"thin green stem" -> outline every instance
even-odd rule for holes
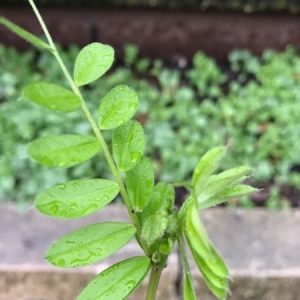
[[[121,175],[114,162],[111,154],[100,130],[92,116],[88,108],[78,87],[74,81],[62,60],[57,50],[50,34],[33,0],[28,0],[43,30],[50,46],[53,50],[53,54],[61,68],[63,73],[67,80],[74,93],[80,97],[81,101],[81,106],[95,135],[98,139],[101,145],[104,155],[112,173],[116,180],[120,188],[120,193],[126,206],[129,215],[133,223],[137,229],[138,235],[141,231],[141,225],[138,218],[136,213],[135,213],[128,194],[124,185]],[[151,253],[150,250],[146,243],[139,239],[139,241],[146,255],[150,257]]]
[[[156,295],[161,275],[162,272],[165,267],[165,266],[168,256],[163,256],[159,264],[152,264],[151,270],[150,277],[147,290],[146,300],[155,300]]]

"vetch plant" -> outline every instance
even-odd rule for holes
[[[0,22],[18,35],[36,46],[52,53],[60,66],[70,88],[47,82],[34,82],[24,88],[22,97],[42,107],[61,113],[66,113],[81,108],[94,133],[94,136],[74,134],[44,136],[30,143],[28,147],[28,154],[36,161],[46,166],[67,168],[89,160],[101,150],[109,166],[114,180],[96,178],[76,180],[61,183],[45,190],[35,198],[35,208],[46,216],[68,219],[83,217],[97,211],[109,203],[120,193],[132,223],[114,222],[97,223],[74,231],[56,241],[46,252],[46,260],[56,267],[71,268],[89,265],[98,262],[119,250],[134,237],[144,252],[144,256],[131,257],[113,265],[96,276],[81,293],[77,299],[124,299],[138,287],[148,273],[150,274],[146,300],[154,300],[162,271],[167,265],[168,257],[177,242],[184,272],[184,299],[191,300],[196,299],[184,245],[186,242],[203,277],[211,291],[220,299],[225,299],[228,292],[228,269],[220,256],[211,243],[198,215],[198,211],[221,203],[231,198],[251,193],[257,189],[241,183],[250,175],[250,168],[242,166],[214,175],[220,160],[225,154],[225,147],[215,147],[201,158],[194,171],[191,182],[178,182],[173,184],[166,182],[155,183],[154,173],[150,160],[143,156],[145,145],[143,128],[137,121],[132,120],[138,105],[138,96],[131,88],[125,85],[116,86],[107,93],[100,102],[97,122],[95,121],[82,96],[80,88],[96,80],[108,71],[114,61],[114,51],[112,47],[98,43],[93,43],[83,48],[75,60],[73,76],[67,70],[33,1],[28,0],[43,29],[48,42],[43,41],[1,16]],[[190,194],[179,211],[174,204],[175,186],[185,186],[190,190]],[[103,137],[103,131],[112,130],[112,143],[111,148]]]

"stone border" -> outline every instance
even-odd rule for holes
[[[219,209],[215,208],[201,212],[202,220],[213,242],[224,257],[229,266],[232,280],[230,288],[232,292],[231,300],[271,300],[276,299],[293,300],[300,299],[300,258],[299,254],[300,244],[299,235],[300,231],[300,211],[296,210],[272,212],[260,209],[251,210],[233,209]],[[14,299],[19,300],[73,300],[95,274],[104,269],[112,263],[131,256],[143,254],[133,241],[112,257],[95,266],[72,270],[62,270],[49,266],[43,259],[44,252],[55,239],[72,230],[95,222],[112,221],[128,221],[125,209],[120,205],[112,205],[105,208],[98,213],[82,219],[74,220],[55,220],[41,215],[32,208],[23,213],[18,213],[11,204],[0,205],[0,300]],[[168,266],[164,272],[157,299],[179,299],[178,294],[182,283],[178,278],[180,271],[177,254],[173,253],[170,258]],[[192,262],[191,270],[195,280],[197,292],[200,300],[210,300],[215,299],[207,289],[201,277],[194,264]],[[145,283],[129,300],[144,299]]]

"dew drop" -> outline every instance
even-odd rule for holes
[[[61,266],[61,267],[65,266],[66,263],[64,259],[62,259],[62,258],[58,260],[57,265]]]
[[[126,289],[129,291],[130,291],[136,286],[136,282],[137,281],[132,280],[128,281],[125,285],[126,285]]]
[[[55,204],[51,206],[50,209],[50,210],[52,214],[57,214],[57,213],[59,210],[59,206],[56,204]]]
[[[136,109],[137,105],[136,103],[130,103],[129,105],[129,109],[132,111]]]
[[[77,203],[71,203],[70,207],[73,209],[79,208],[78,207]]]
[[[77,188],[78,187],[80,186],[79,181],[76,181],[72,183],[72,186]]]
[[[62,161],[58,163],[59,168],[60,167],[64,167],[67,163],[64,161]]]
[[[96,201],[100,201],[102,199],[99,197],[95,197],[94,200]]]
[[[59,187],[61,189],[65,189],[66,187],[66,185],[64,184],[60,184]]]
[[[131,152],[130,155],[131,161],[134,162],[138,161],[140,159],[141,155],[141,153],[139,152]]]
[[[125,90],[125,86],[124,85],[120,85],[119,88],[120,91],[124,91]]]

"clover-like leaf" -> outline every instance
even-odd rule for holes
[[[14,23],[3,17],[0,17],[0,24],[2,24],[17,35],[33,45],[33,46],[47,50],[51,52],[53,51],[52,47],[34,35],[20,27]]]
[[[138,105],[138,98],[136,92],[127,86],[125,85],[120,85],[115,87],[107,93],[101,101],[99,112],[99,117],[98,122],[100,129],[106,130],[115,128],[125,123],[130,120],[135,113]]]
[[[47,166],[60,167],[69,167],[83,162],[91,158],[99,151],[100,147],[100,143],[95,137],[82,135],[60,135],[56,136],[47,136],[34,141],[29,143],[28,150],[29,155],[34,159],[40,163]]]
[[[133,167],[138,161],[141,157],[144,150],[145,144],[144,134],[142,126],[137,121],[131,120],[126,123],[115,129],[112,140],[113,156],[116,163],[118,167],[121,171],[127,171]]]
[[[69,90],[61,86],[54,84],[43,82],[39,82],[35,83],[32,83],[26,86],[23,90],[23,97],[41,106],[55,111],[62,112],[67,112],[75,110],[81,105],[81,101],[79,97],[75,94]]]
[[[114,50],[111,46],[99,43],[93,43],[88,45],[81,50],[78,55],[75,62],[74,71],[74,80],[77,85],[80,86],[90,83],[94,81],[103,75],[111,66],[113,62],[114,58]]]
[[[106,205],[116,197],[119,191],[119,187],[116,182],[103,179],[85,179],[81,180],[76,180],[54,186],[40,193],[35,200],[35,206],[42,214],[53,217],[70,219],[75,218],[82,217],[95,212]]]
[[[154,171],[150,159],[142,157],[136,165],[136,166],[127,172],[126,173],[126,185],[130,199],[132,202],[133,208],[138,211],[142,210],[149,202],[153,191],[154,181]]]
[[[46,260],[55,266],[65,268],[71,268],[93,264],[109,256],[117,251],[130,241],[130,240],[134,235],[137,229],[131,224],[116,222],[106,222],[104,223],[100,223],[87,226],[66,235],[55,242],[46,252]]]
[[[122,300],[127,298],[140,284],[145,277],[148,272],[150,268],[150,259],[145,256],[137,256],[122,261],[118,263],[113,265],[96,276],[87,286],[77,298],[77,300],[92,300],[105,299]]]

